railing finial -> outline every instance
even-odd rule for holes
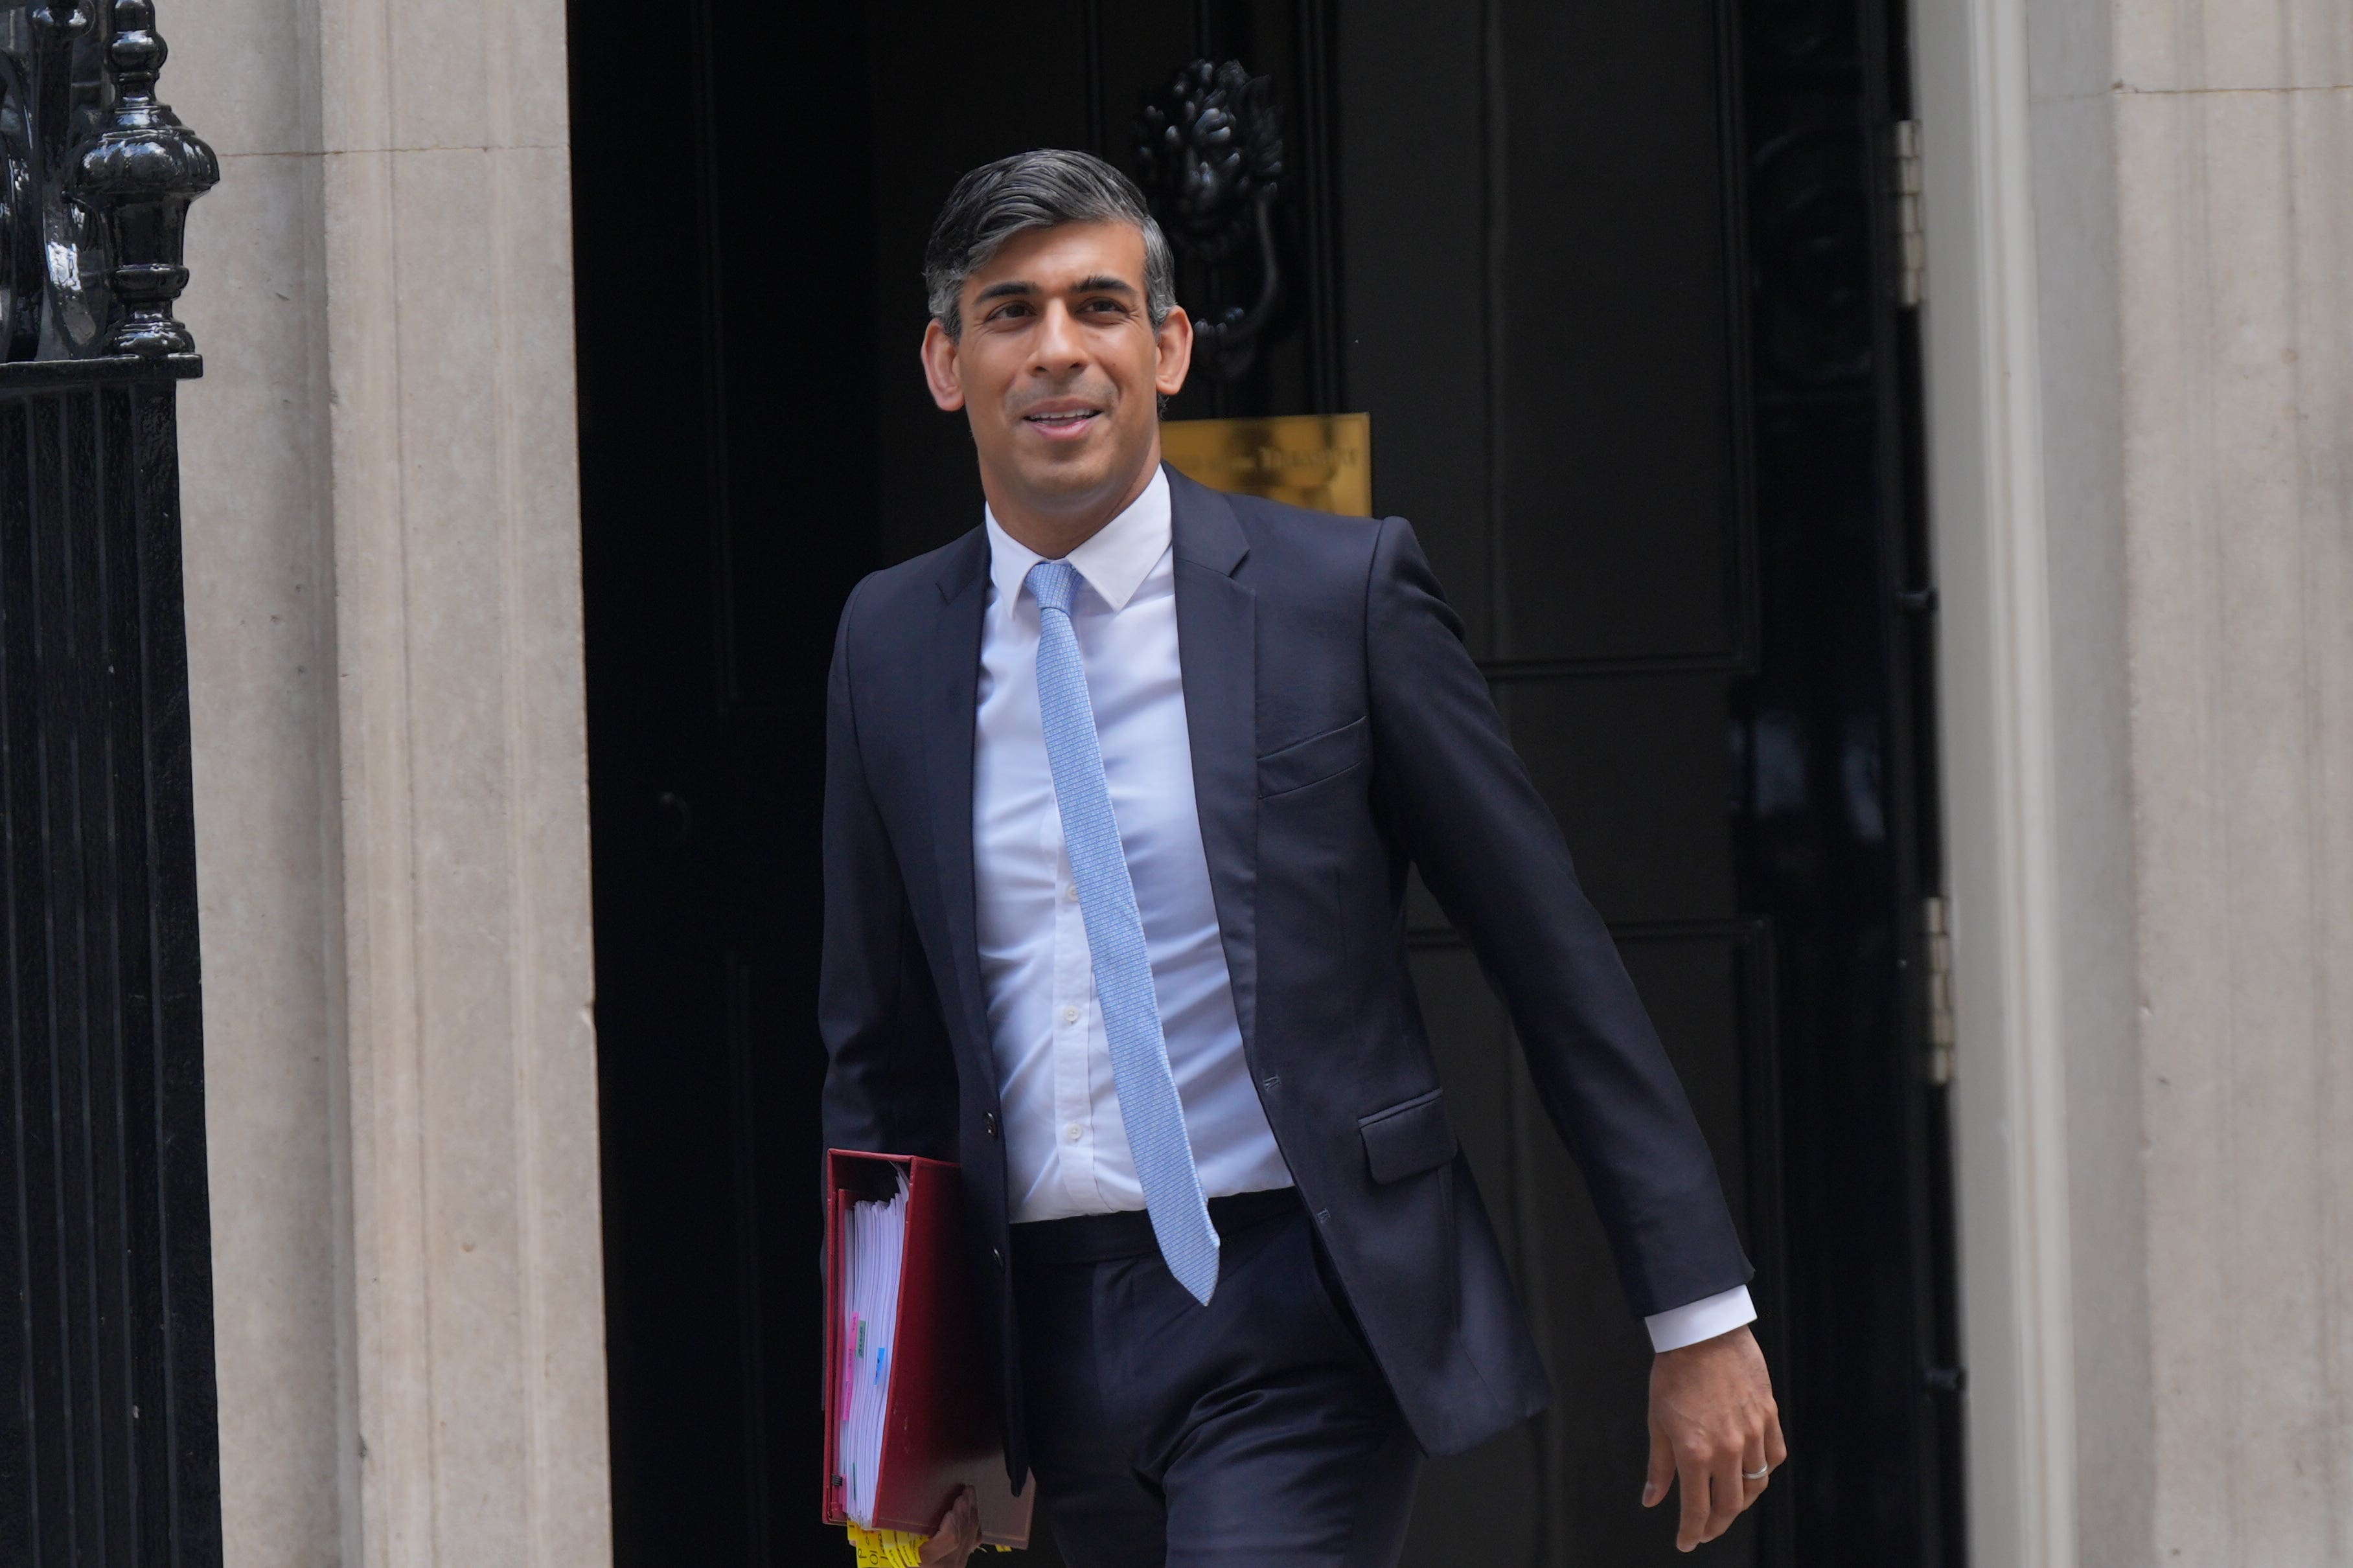
[[[154,97],[155,83],[169,49],[155,29],[153,0],[112,0],[108,6],[108,58],[115,84],[115,98],[98,134],[75,151],[69,180],[73,198],[98,216],[104,226],[111,288],[123,312],[106,336],[107,351],[153,356],[194,352],[194,338],[171,311],[189,279],[183,259],[187,205],[218,182],[218,163],[213,152]]]

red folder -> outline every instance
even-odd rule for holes
[[[984,1543],[1027,1548],[1036,1489],[1014,1496],[1008,1478],[1001,1431],[984,1394],[982,1352],[974,1326],[961,1225],[959,1173],[954,1163],[831,1149],[828,1152],[823,1517],[828,1524],[847,1524],[847,1494],[839,1457],[842,1375],[841,1237],[852,1203],[887,1200],[897,1193],[897,1172],[907,1175],[906,1233],[880,1467],[876,1478],[874,1528],[923,1534],[933,1532],[965,1485],[975,1490]]]

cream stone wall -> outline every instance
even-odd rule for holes
[[[223,181],[192,210],[188,261],[195,279],[181,309],[206,358],[206,376],[180,391],[186,597],[190,652],[225,1527],[228,1563],[243,1568],[302,1568],[342,1562],[340,1491],[354,1438],[344,1419],[341,1369],[347,1346],[348,1264],[338,1257],[342,1015],[340,860],[325,342],[315,113],[305,108],[314,74],[288,5],[163,5],[157,19],[171,49],[162,93],[221,154]]]
[[[2344,1006],[2353,963],[2353,15],[2337,0],[1974,0],[1915,7],[1927,168],[1931,437],[1944,629],[1961,1045],[1957,1092],[1965,1318],[1971,1373],[1971,1532],[1980,1563],[2300,1567],[2353,1561],[2353,1293],[2349,1289],[2353,1030]]]
[[[2353,14],[2338,0],[2131,0],[2116,7],[2110,107],[2116,148],[2124,533],[2150,1353],[2153,1561],[2315,1568],[2353,1558]],[[2086,1563],[2126,1561],[2098,1549],[2087,1531]]]
[[[217,0],[163,7],[166,96],[222,155],[224,181],[194,212],[187,307],[209,374],[184,394],[184,460],[227,1557],[236,1568],[592,1566],[609,1558],[573,398],[566,103],[562,0]]]

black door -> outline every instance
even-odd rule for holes
[[[1911,327],[1895,289],[1887,154],[1902,58],[1883,0],[1435,6],[1385,0],[1122,4],[902,3],[820,14],[700,4],[663,34],[575,0],[572,37],[592,761],[617,1527],[622,1563],[804,1563],[844,1557],[814,1520],[817,816],[820,687],[835,614],[855,575],[969,529],[980,507],[967,437],[930,405],[915,371],[923,231],[952,179],[973,163],[1032,145],[1089,146],[1132,169],[1137,110],[1192,60],[1240,61],[1278,109],[1282,174],[1270,256],[1280,290],[1251,352],[1204,365],[1171,416],[1367,411],[1377,508],[1413,518],[1692,1092],[1744,1222],[1797,1460],[1718,1559],[1810,1564],[1957,1562],[1956,1434],[1939,1128],[1916,985],[1920,902],[1935,876],[1926,785]],[[1646,1342],[1623,1306],[1575,1173],[1546,1124],[1476,963],[1425,900],[1415,921],[1416,973],[1459,1121],[1563,1394],[1553,1415],[1427,1473],[1410,1561],[1669,1562],[1672,1519],[1640,1511]],[[1255,301],[1271,259],[1248,243],[1223,263],[1189,259],[1179,293],[1199,316]]]

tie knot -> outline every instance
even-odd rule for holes
[[[1026,575],[1026,584],[1042,610],[1050,609],[1069,615],[1079,580],[1078,571],[1066,560],[1044,560],[1036,563]]]

